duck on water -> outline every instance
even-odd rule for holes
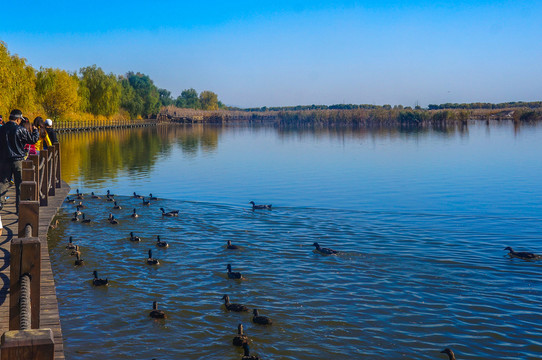
[[[514,251],[511,247],[507,247],[503,250],[508,250],[509,252],[508,256],[518,258],[524,260],[540,260],[542,259],[542,255],[538,255],[530,252],[518,252]]]
[[[255,202],[253,201],[248,202],[251,204],[252,204],[252,210],[262,210],[266,209],[267,210],[271,210],[272,206],[272,204],[262,204],[264,205],[255,204]]]
[[[107,278],[105,279],[98,278],[98,274],[96,270],[94,270],[93,274],[94,276],[93,281],[93,285],[96,286],[101,286],[108,285],[108,280]]]
[[[315,246],[315,250],[320,253],[326,255],[331,255],[338,254],[339,252],[335,250],[328,248],[321,248],[319,244],[316,241],[315,243],[314,241],[313,246]]]
[[[225,306],[228,311],[241,312],[246,312],[249,310],[246,306],[239,304],[234,303],[230,303],[228,295],[224,295],[222,298],[225,302]]]
[[[244,333],[242,324],[239,324],[238,327],[238,334],[233,338],[232,342],[234,346],[244,346],[242,345],[248,342],[248,337]]]
[[[454,352],[451,349],[447,348],[443,350],[439,353],[442,353],[447,354],[449,359],[447,360],[456,360]]]
[[[159,319],[163,319],[167,318],[167,317],[164,311],[160,310],[158,310],[158,304],[155,300],[153,303],[153,309],[149,314],[150,317],[153,318]]]

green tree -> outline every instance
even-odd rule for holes
[[[130,84],[127,78],[121,76],[119,79],[119,84],[120,82],[122,90],[121,93],[121,101],[120,106],[129,113],[131,118],[136,118],[143,113],[143,108],[144,106],[143,99],[137,95],[134,89]]]
[[[153,114],[158,114],[160,107],[160,95],[158,89],[153,82],[147,75],[139,73],[129,72],[126,76],[130,84],[134,90],[137,97],[139,97],[143,104],[142,114],[147,116]]]
[[[175,105],[178,107],[183,108],[187,108],[198,109],[201,107],[200,102],[197,91],[195,89],[191,88],[190,89],[186,89],[181,92],[181,96],[176,99]]]
[[[86,111],[87,111],[95,115],[101,115],[110,116],[118,112],[120,107],[121,87],[113,73],[107,74],[100,68],[93,64],[92,66],[81,68],[80,72],[82,76],[81,85],[88,89],[88,105]]]
[[[200,94],[200,98],[201,108],[204,110],[218,110],[218,99],[217,95],[213,92],[209,91],[204,91]]]
[[[79,82],[67,72],[59,69],[45,68],[41,68],[36,77],[36,90],[37,98],[47,115],[55,119],[70,111],[75,111],[79,109],[80,102],[78,92]]]
[[[159,88],[158,90],[160,102],[161,106],[168,106],[172,104],[173,104],[174,101],[172,97],[171,96],[171,92],[165,89],[161,89]]]

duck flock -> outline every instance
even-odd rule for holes
[[[115,200],[115,195],[108,190],[104,196],[96,195],[93,191],[90,195],[81,193],[77,189],[76,193],[66,198],[66,203],[76,205],[71,221],[86,224],[93,222],[107,222],[112,225],[117,225],[119,222],[111,212],[106,219],[95,220],[87,218],[82,210],[87,207],[83,203],[85,196],[95,199],[102,199],[113,204],[112,209],[117,210],[122,210],[122,206]],[[243,323],[237,323],[237,333],[232,340],[232,345],[242,347],[244,354],[241,360],[258,360],[259,356],[251,355],[249,345],[251,340],[244,332]],[[75,259],[74,266],[81,266],[85,264],[79,246],[73,243],[73,237],[70,236],[65,247]],[[249,308],[242,304],[230,302],[229,295],[224,294],[222,298],[225,310],[238,313],[250,312]],[[535,254],[530,252],[516,252],[510,247],[505,247],[510,257],[528,261],[537,260],[542,260],[542,255]],[[252,323],[263,326],[270,326],[274,323],[269,316],[260,315],[259,309],[255,308],[252,311]],[[149,317],[155,319],[167,319],[167,312],[158,309],[158,301],[153,301],[152,309],[149,313]],[[330,248],[321,247],[319,243],[313,242],[315,252],[324,255],[336,255],[341,252]],[[134,193],[132,198],[141,199],[141,206],[150,206],[152,202],[160,200],[151,194],[147,197]],[[109,286],[109,279],[100,278],[97,270],[93,270],[92,286]],[[235,280],[244,280],[243,274],[233,271],[231,264],[226,264],[227,278]],[[153,257],[152,249],[149,249],[146,264],[150,266],[160,265],[159,260]],[[272,210],[272,204],[259,205],[250,200],[252,210]],[[178,217],[180,210],[167,211],[160,207],[161,217]],[[155,244],[156,248],[168,248],[169,244],[157,235]],[[439,352],[447,355],[449,360],[456,360],[455,353],[451,349],[447,348]],[[226,249],[234,251],[241,248],[227,239]],[[130,232],[128,240],[132,242],[142,242],[141,238]],[[135,218],[140,216],[133,207],[130,217]],[[50,226],[53,230],[58,227],[58,219],[55,224]]]

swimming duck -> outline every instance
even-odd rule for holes
[[[253,200],[248,203],[252,204],[252,210],[257,210],[264,209],[271,210],[272,204],[264,205],[256,205]]]
[[[130,232],[130,241],[137,242],[141,241],[141,238],[133,235],[133,232]]]
[[[66,249],[71,250],[75,249],[75,245],[72,242],[72,236],[69,237],[69,242],[67,246],[66,245]]]
[[[243,326],[244,325],[240,324],[238,326],[238,334],[233,338],[232,342],[234,346],[244,346],[242,345],[248,342],[248,337],[243,332]]]
[[[91,192],[91,198],[96,199],[101,199],[101,197],[97,195],[96,196],[94,192]]]
[[[246,312],[249,310],[246,306],[239,304],[233,303],[233,304],[229,302],[229,297],[228,295],[224,295],[222,299],[225,301],[225,306],[228,311],[241,312]]]
[[[153,258],[152,255],[152,251],[150,248],[148,251],[149,258],[147,260],[147,264],[150,265],[158,265],[160,264],[158,260]]]
[[[114,202],[115,201],[114,197],[110,195],[106,195],[106,200],[110,202]]]
[[[145,200],[144,196],[143,198],[142,196],[142,205],[144,206],[148,206],[150,205],[150,201],[149,200]]]
[[[77,266],[84,265],[84,261],[80,258],[80,254],[78,254],[80,253],[76,254],[76,259],[74,263],[76,267]]]
[[[86,208],[86,206],[80,201],[77,206],[77,207],[82,208]]]
[[[136,213],[136,209],[134,207],[133,212],[131,215],[131,217],[136,218],[140,216]]]
[[[78,205],[77,204],[75,214],[80,215],[82,215],[82,212],[80,210],[81,207]]]
[[[533,253],[527,252],[515,252],[511,247],[507,247],[503,250],[508,250],[511,257],[515,257],[524,260],[538,260],[542,259],[542,255],[538,255]]]
[[[159,247],[164,248],[168,248],[169,246],[169,244],[167,242],[163,241],[161,241],[160,236],[157,235],[157,239],[156,246]]]
[[[114,217],[110,212],[108,220],[110,224],[118,224],[118,220],[114,218]]]
[[[448,355],[449,360],[456,360],[454,352],[451,349],[447,348],[440,352],[443,353],[444,353]]]
[[[76,192],[76,198],[79,199],[84,199],[84,198],[83,194],[79,192],[79,189],[77,189]]]
[[[229,264],[227,264],[227,274],[229,279],[242,279],[242,276],[240,272],[232,272],[231,269],[231,265]]]
[[[55,223],[50,225],[49,227],[50,229],[54,229],[58,228],[59,222],[59,221],[60,220],[56,219]]]
[[[70,199],[69,195],[66,199],[66,202],[69,203],[75,203],[75,199]]]
[[[167,212],[162,208],[159,209],[162,211],[162,216],[173,217],[178,216],[179,212],[179,210],[171,211]]]
[[[71,220],[71,221],[76,222],[80,221],[79,220],[77,212],[74,212],[73,216],[74,214],[74,216]]]
[[[158,304],[155,300],[153,303],[153,309],[149,314],[150,317],[153,318],[159,319],[163,319],[167,318],[165,312],[161,310],[158,310]]]
[[[133,198],[142,199],[143,197],[143,196],[135,194],[137,193],[135,192],[133,192]]]
[[[119,205],[118,205],[116,201],[115,200],[113,208],[114,209],[119,210],[123,208]]]
[[[244,355],[242,358],[242,360],[260,360],[260,358],[258,356],[254,355],[250,355],[250,352],[248,343],[245,342],[242,346],[243,346],[244,351]]]
[[[257,324],[266,325],[270,325],[272,324],[272,320],[269,318],[265,316],[260,316],[258,311],[257,309],[253,309],[253,315],[252,321]]]
[[[227,249],[234,250],[239,249],[239,246],[235,245],[232,245],[231,240],[228,240],[227,243]]]
[[[91,219],[87,219],[86,220],[85,215],[83,212],[82,217],[81,223],[90,223],[91,221]]]
[[[72,256],[76,256],[81,254],[79,250],[79,246],[77,245],[75,245],[75,247],[72,251],[70,255]]]
[[[339,252],[329,248],[321,248],[319,244],[316,242],[314,242],[313,245],[314,246],[316,247],[316,251],[320,252],[319,253],[327,255],[338,254]]]
[[[149,195],[149,200],[154,201],[158,200],[158,198],[153,196],[151,192]]]
[[[108,191],[107,189],[107,191],[106,195],[112,197],[116,196],[114,195],[116,194],[111,194],[109,189]]]
[[[108,283],[108,279],[102,279],[98,278],[98,275],[96,269],[93,273],[94,276],[93,283],[94,286],[100,286],[107,285]]]

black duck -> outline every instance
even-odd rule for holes
[[[255,201],[251,201],[248,203],[252,204],[252,210],[260,210],[264,209],[271,210],[272,206],[272,204],[258,205],[253,202]]]
[[[329,255],[338,254],[339,252],[329,248],[321,248],[319,244],[316,242],[315,241],[312,245],[316,247],[316,251],[317,251],[322,254],[327,255]]]
[[[509,252],[509,256],[518,258],[524,260],[538,260],[542,259],[542,255],[538,255],[533,253],[527,252],[515,252],[511,247],[507,247],[503,250],[508,250]]]
[[[149,256],[147,260],[147,264],[150,265],[158,265],[160,264],[158,260],[159,259],[154,259],[152,256],[152,251],[150,248],[148,251],[148,256]]]
[[[231,269],[231,265],[229,264],[227,264],[227,274],[229,279],[241,279],[243,278],[241,273],[239,272],[232,272]]]
[[[107,285],[108,283],[108,279],[102,279],[98,278],[98,275],[96,269],[93,273],[94,276],[93,283],[94,286],[100,286]]]
[[[233,303],[233,304],[229,302],[229,297],[228,295],[224,295],[222,299],[225,301],[225,306],[228,311],[241,312],[246,312],[249,310],[246,306],[239,304]]]
[[[164,311],[160,310],[158,310],[158,304],[155,300],[153,303],[153,309],[149,314],[150,317],[153,318],[159,319],[163,319],[167,318],[167,317]]]
[[[268,317],[259,315],[259,313],[257,309],[253,309],[253,315],[252,321],[257,324],[264,325],[270,325],[272,324],[272,320],[269,318]]]

